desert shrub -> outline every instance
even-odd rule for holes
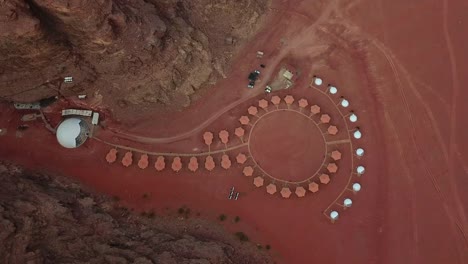
[[[236,232],[235,235],[240,241],[244,242],[249,241],[249,239],[247,235],[245,233],[241,232]]]
[[[224,214],[222,214],[217,218],[221,221],[225,221],[227,218],[228,217]]]

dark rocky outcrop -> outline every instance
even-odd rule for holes
[[[194,94],[201,89],[210,86],[220,77],[224,76],[236,51],[259,27],[259,21],[268,6],[269,0],[242,0],[236,1],[214,0],[185,1],[175,0],[1,0],[0,5],[0,80],[0,100],[31,102],[60,93],[66,96],[81,93],[102,95],[104,106],[116,111],[123,106],[142,105],[169,105],[180,107],[189,105]],[[73,76],[73,84],[64,84],[62,79],[67,76]],[[227,42],[226,39],[237,40]]]
[[[137,216],[118,206],[112,200],[105,197],[91,194],[84,190],[77,184],[67,179],[26,172],[16,166],[0,164],[0,263],[8,264],[61,263],[135,263],[188,264],[231,263],[254,264],[273,263],[251,244],[237,242],[233,235],[225,234],[218,226],[199,220],[179,220],[157,216],[147,217]]]

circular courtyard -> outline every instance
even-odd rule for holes
[[[294,110],[282,109],[278,109],[267,113],[259,118],[253,125],[250,136],[249,145],[250,154],[264,173],[275,179],[290,182],[299,182],[304,181],[312,177],[321,167],[326,154],[326,144],[321,131],[316,123],[305,114]]]

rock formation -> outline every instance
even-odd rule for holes
[[[64,178],[25,172],[16,166],[0,164],[0,263],[11,264],[58,263],[94,263],[98,264],[135,263],[187,264],[232,263],[252,264],[273,263],[263,253],[250,243],[242,243],[236,240],[233,235],[227,235],[218,226],[199,220],[180,220],[163,218],[150,213],[145,216],[138,216],[119,206],[112,200],[101,196],[93,195],[84,190],[77,184]]]
[[[229,69],[229,63],[237,50],[259,27],[259,21],[269,4],[269,0],[241,0],[237,1],[215,0],[183,1],[177,0],[0,0],[0,76],[0,100],[29,102],[59,94],[66,96],[82,93],[102,96],[105,107],[116,110],[134,105],[171,105],[181,107],[190,105],[191,97],[201,89],[211,85]],[[62,83],[65,76],[73,76],[73,84]]]

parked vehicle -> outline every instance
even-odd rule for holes
[[[260,71],[256,70],[252,72],[251,72],[248,77],[249,82],[247,87],[252,89],[254,87],[255,83],[255,82],[258,78],[260,74]]]

